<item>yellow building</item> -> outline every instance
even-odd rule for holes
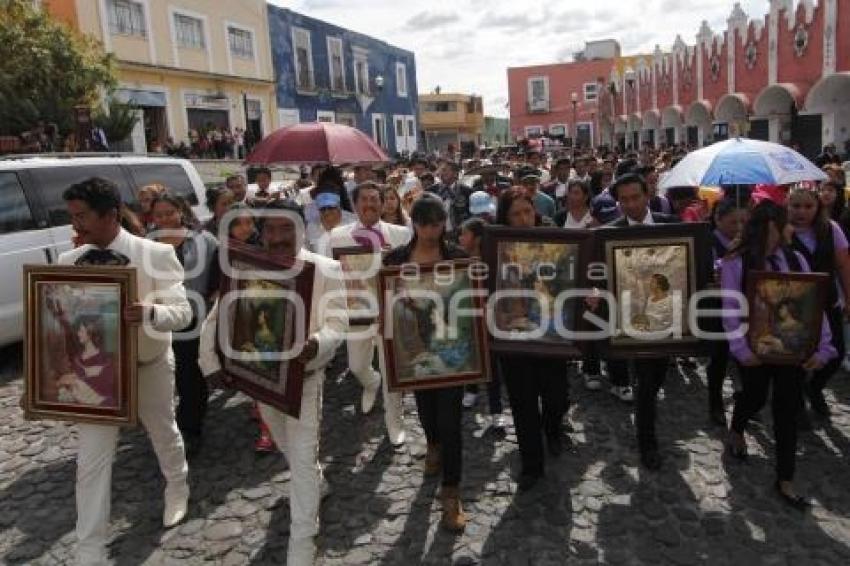
[[[190,130],[205,130],[212,125],[250,130],[257,139],[271,132],[277,126],[276,96],[265,0],[42,0],[41,5],[54,16],[82,32],[96,37],[116,56],[119,86],[116,96],[124,101],[131,101],[140,107],[143,117],[133,135],[134,151],[145,151],[170,137],[177,141],[188,141]]]
[[[484,124],[484,117],[482,97],[460,94],[438,93],[419,95],[420,123],[425,138],[426,148],[430,151],[436,150],[445,151],[450,143],[458,150],[472,146],[476,150],[482,143]]]

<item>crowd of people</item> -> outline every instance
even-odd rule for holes
[[[255,170],[257,190],[250,195],[243,175],[231,175],[224,185],[207,190],[207,205],[213,216],[201,224],[187,203],[160,184],[141,187],[136,211],[123,204],[111,183],[93,178],[66,191],[79,247],[60,258],[62,263],[75,263],[94,247],[120,251],[143,271],[132,247],[156,246],[177,279],[150,282],[149,288],[171,292],[170,301],[135,305],[124,320],[175,333],[173,341],[161,337],[141,366],[169,375],[178,396],[176,412],[168,413],[169,387],[139,392],[140,412],[167,480],[164,526],[180,523],[187,507],[186,465],[203,447],[208,390],[230,385],[216,345],[220,248],[233,239],[273,254],[303,259],[324,267],[315,271],[309,338],[298,359],[307,366],[300,416],[297,420],[263,403],[256,404],[258,451],[283,451],[291,467],[289,564],[313,564],[323,482],[318,457],[323,374],[334,356],[346,356],[349,374],[362,385],[361,411],[370,414],[380,391],[388,440],[399,450],[407,442],[401,393],[388,390],[383,345],[376,322],[359,329],[373,331],[349,335],[344,305],[320,310],[321,296],[343,288],[333,249],[357,245],[385,251],[383,265],[419,264],[481,256],[482,237],[488,224],[519,228],[610,229],[682,222],[711,223],[716,283],[723,289],[743,291],[749,269],[827,272],[834,277],[817,351],[800,366],[764,364],[743,338],[713,343],[707,369],[709,401],[706,416],[723,434],[731,457],[747,458],[746,427],[766,403],[771,388],[776,449],[776,492],[783,501],[802,510],[812,503],[793,486],[798,429],[830,417],[824,389],[845,361],[846,290],[850,289],[850,212],[846,207],[844,170],[825,163],[829,181],[805,186],[731,186],[705,192],[696,186],[658,191],[659,180],[684,156],[679,152],[606,152],[549,154],[531,147],[522,151],[496,152],[463,162],[419,156],[386,167],[356,166],[348,170],[316,164],[291,184],[273,190],[269,169]],[[517,489],[534,490],[544,476],[545,460],[563,455],[570,389],[568,364],[581,363],[580,382],[590,391],[607,390],[621,402],[635,405],[635,425],[641,464],[651,472],[663,466],[656,433],[656,400],[671,368],[696,362],[662,355],[633,361],[603,358],[591,347],[580,360],[519,353],[494,355],[491,378],[486,386],[489,428],[504,436],[508,421],[502,410],[504,383],[522,463]],[[442,527],[454,532],[465,529],[461,492],[463,471],[462,412],[478,405],[479,386],[434,388],[414,393],[419,421],[428,443],[422,473],[441,477]],[[108,467],[114,450],[113,427],[81,425],[78,477],[79,557],[87,565],[104,559],[109,505]],[[729,311],[715,324],[730,333],[743,324],[735,305],[723,304]],[[728,424],[723,382],[734,375],[734,406]],[[600,309],[598,301],[586,300],[587,310]],[[186,301],[187,291],[201,300]]]

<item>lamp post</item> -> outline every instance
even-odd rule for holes
[[[573,142],[573,150],[575,150],[577,143],[577,115],[578,95],[574,90],[571,94],[571,101],[573,112],[573,118],[572,122],[573,134],[572,138]]]
[[[634,92],[635,79],[635,71],[631,66],[625,69],[624,75],[630,92]],[[626,106],[627,126],[627,131],[628,129],[629,120],[628,115],[629,115],[628,108],[628,93],[624,93],[624,98]],[[640,145],[634,143],[634,132],[632,132],[632,145]],[[640,149],[636,147],[635,149]]]

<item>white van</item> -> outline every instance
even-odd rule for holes
[[[62,193],[71,185],[95,176],[107,179],[117,184],[123,201],[131,206],[137,203],[137,190],[146,184],[158,182],[168,187],[171,192],[188,199],[200,220],[207,219],[211,215],[204,204],[205,188],[201,178],[190,161],[166,157],[151,157],[119,154],[87,157],[69,156],[7,156],[0,159],[0,346],[16,342],[22,338],[23,324],[22,265],[27,264],[54,264],[59,254],[71,248],[72,229]]]

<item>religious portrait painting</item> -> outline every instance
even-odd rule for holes
[[[354,325],[367,325],[376,321],[378,316],[378,273],[382,264],[382,254],[363,246],[352,246],[333,249],[333,257],[340,263],[347,295],[346,300],[349,313],[349,324]]]
[[[124,307],[136,301],[135,268],[116,267],[25,266],[25,340],[26,392],[25,412],[29,419],[45,418],[78,422],[93,422],[117,424],[134,424],[137,418],[136,381],[136,331],[121,322]]]
[[[764,363],[779,365],[797,365],[803,363],[815,352],[820,339],[824,309],[824,298],[827,294],[827,286],[831,283],[828,275],[815,273],[789,273],[750,271],[747,276],[747,295],[750,316],[747,338],[751,350]]]
[[[229,243],[229,251],[230,270],[223,276],[219,302],[217,329],[217,346],[222,354],[223,369],[232,379],[235,387],[256,400],[269,404],[296,418],[300,415],[301,395],[305,367],[296,358],[306,340],[309,326],[313,279],[315,266],[309,262],[273,255],[255,248]],[[279,278],[266,277],[274,273],[281,273]]]
[[[615,301],[615,310],[609,320],[613,327],[607,344],[612,353],[627,357],[634,355],[657,355],[664,351],[697,354],[701,345],[689,321],[691,302],[696,292],[703,289],[707,283],[711,254],[707,251],[708,227],[701,223],[692,223],[598,230],[597,235],[607,270],[607,289]]]
[[[424,267],[415,273],[409,273],[400,268],[384,268],[380,273],[382,328],[386,358],[389,390],[397,391],[421,389],[482,382],[490,379],[489,360],[483,311],[483,280],[470,276],[469,267],[472,263],[468,259],[445,264],[437,270],[433,267]]]
[[[487,227],[482,245],[490,272],[491,290],[497,297],[493,303],[493,324],[497,332],[494,336],[493,351],[533,351],[540,354],[563,355],[570,352],[578,354],[578,345],[565,331],[576,331],[578,327],[581,298],[564,294],[579,289],[585,273],[590,232],[578,230],[543,229],[518,229],[499,227]]]

